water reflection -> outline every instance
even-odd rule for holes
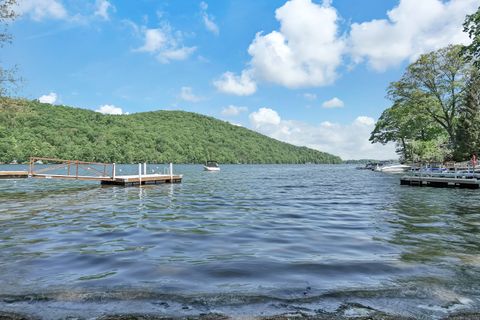
[[[418,190],[406,190],[398,195],[398,199],[392,207],[393,219],[388,220],[395,232],[391,240],[393,244],[401,245],[403,249],[401,259],[407,262],[427,262],[447,260],[447,262],[461,254],[477,254],[480,247],[480,240],[478,230],[478,223],[480,216],[480,206],[476,201],[478,195],[475,191],[467,190],[422,189]]]

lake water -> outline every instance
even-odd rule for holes
[[[223,165],[221,173],[204,172],[200,165],[177,165],[174,170],[185,175],[182,183],[139,187],[103,187],[94,182],[29,179],[21,180],[0,180],[0,310],[33,314],[49,320],[69,316],[97,316],[107,313],[153,313],[169,315],[194,315],[217,312],[236,317],[242,315],[269,315],[301,311],[306,314],[333,313],[344,315],[368,314],[373,309],[391,314],[430,319],[465,311],[478,311],[480,307],[480,190],[422,188],[400,186],[398,176],[360,170],[344,165]],[[0,170],[18,169],[22,166],[0,166]],[[123,166],[123,172],[135,170],[136,166]]]

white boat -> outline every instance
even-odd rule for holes
[[[388,165],[378,166],[375,168],[375,172],[376,171],[387,173],[402,173],[407,172],[411,170],[411,166],[399,164],[396,164],[392,165]]]
[[[207,161],[207,162],[203,167],[205,171],[220,171],[220,167],[219,167],[217,162],[213,161]]]

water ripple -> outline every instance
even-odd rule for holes
[[[81,292],[84,296],[109,295],[113,291],[127,299],[140,296],[144,299],[166,295],[172,305],[182,299],[205,297],[212,308],[215,304],[211,298],[238,299],[255,305],[259,301],[246,301],[247,297],[257,297],[279,307],[275,299],[285,299],[309,309],[313,300],[317,306],[330,299],[348,299],[386,309],[417,316],[440,315],[452,304],[473,310],[479,308],[480,268],[480,192],[473,190],[455,190],[402,187],[395,176],[356,170],[348,166],[225,165],[219,174],[204,173],[199,166],[178,166],[176,170],[186,175],[182,184],[153,186],[138,188],[102,187],[92,182],[43,180],[0,180],[0,285],[5,302],[24,296],[32,297],[43,291],[54,301],[68,292]]]

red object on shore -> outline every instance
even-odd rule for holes
[[[472,159],[471,161],[473,166],[475,167],[477,164],[477,156],[474,154],[473,153]]]

